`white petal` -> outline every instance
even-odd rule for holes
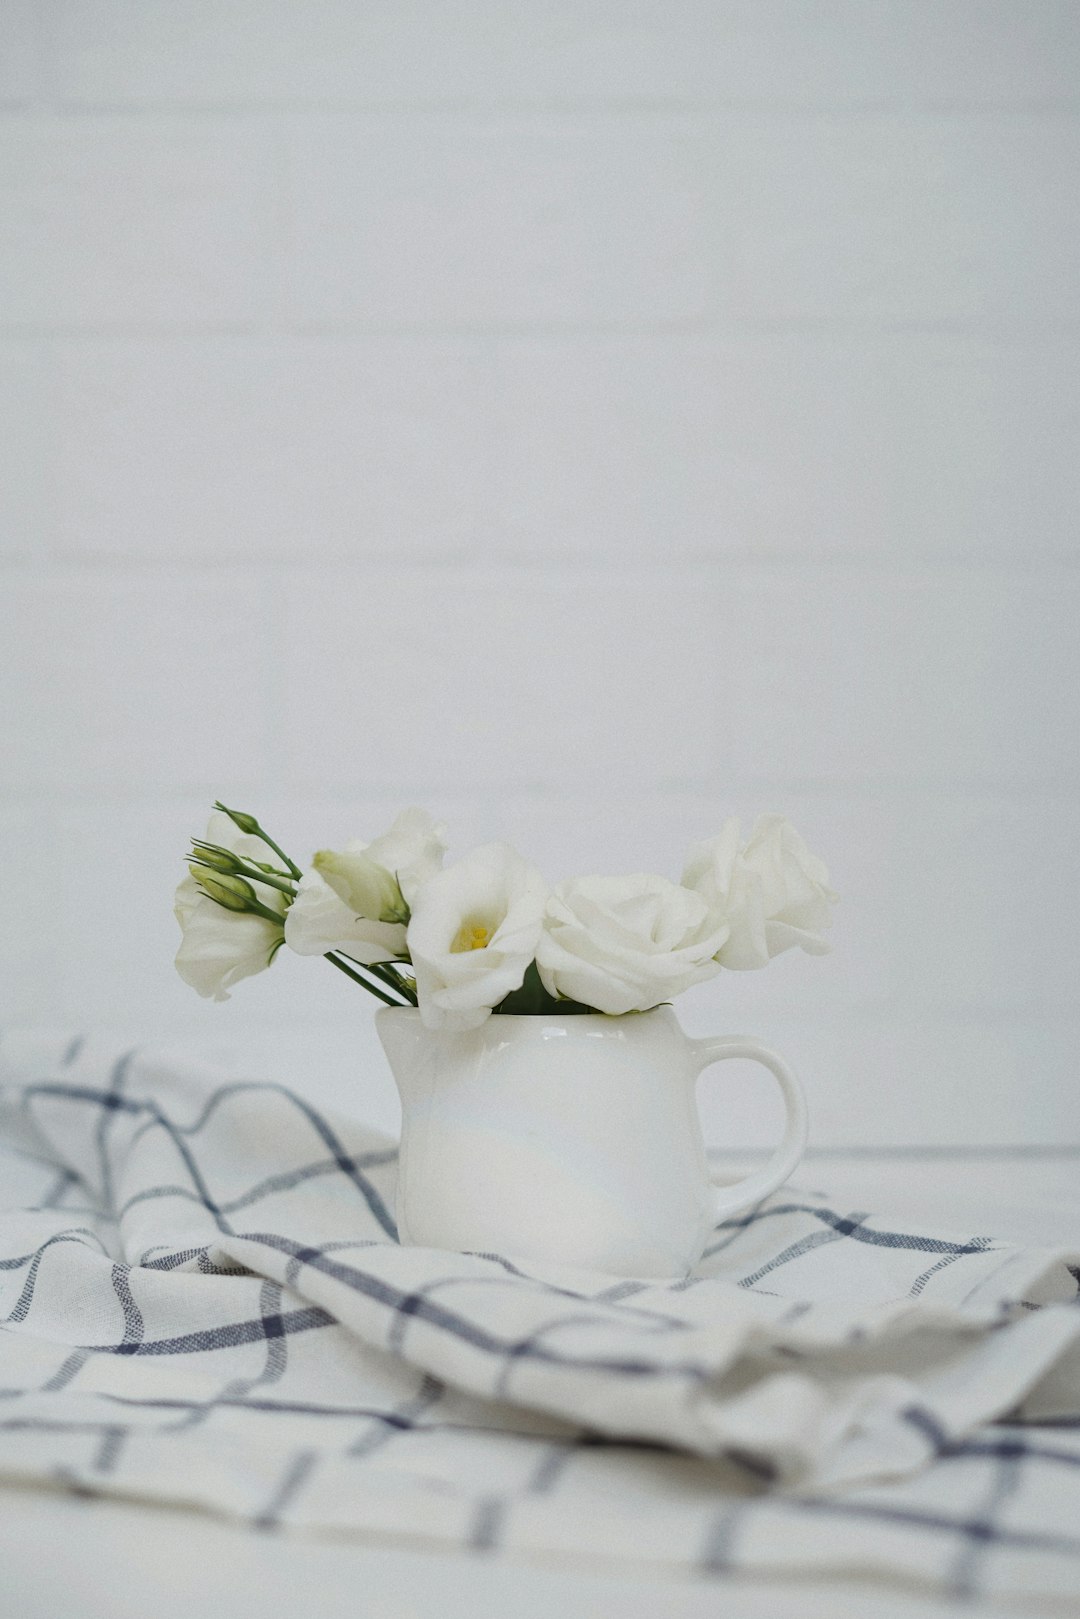
[[[429,1026],[476,1026],[509,992],[520,987],[539,940],[547,891],[542,877],[507,844],[490,844],[475,850],[454,865],[436,873],[418,890],[407,936],[422,1017]],[[473,951],[455,951],[452,947],[466,923],[485,927],[490,935],[486,947]],[[465,1025],[458,1021],[462,1016],[472,1020]]]
[[[406,932],[404,925],[383,923],[356,917],[317,871],[309,871],[299,881],[297,896],[285,917],[285,941],[290,949],[301,955],[322,955],[332,950],[343,950],[363,965],[401,957],[404,953]]]
[[[183,938],[175,959],[176,968],[181,977],[202,996],[220,1001],[229,998],[228,990],[243,978],[254,975],[269,966],[271,955],[282,936],[281,927],[257,915],[229,911],[203,894],[192,904],[190,894],[181,895],[178,889],[177,910],[182,916]]]

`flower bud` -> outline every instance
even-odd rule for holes
[[[208,870],[202,866],[191,865],[188,872],[209,897],[227,909],[240,912],[252,910],[258,905],[257,897],[250,883],[238,876]]]
[[[221,873],[235,873],[243,869],[237,856],[221,846],[205,843],[200,840],[193,840],[193,848],[194,858],[205,867],[211,867]]]
[[[241,831],[249,835],[261,836],[261,829],[257,820],[252,814],[231,809],[219,802],[215,802],[214,808],[228,816]]]

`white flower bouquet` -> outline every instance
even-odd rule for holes
[[[445,868],[446,830],[422,809],[406,809],[382,837],[318,852],[306,872],[281,850],[252,816],[217,803],[204,839],[194,839],[188,874],[176,892],[175,913],[184,936],[175,961],[181,977],[202,995],[223,1001],[233,984],[270,966],[283,943],[299,955],[320,955],[387,1005],[417,1006],[426,1027],[457,1030],[479,1027],[492,1013],[534,1015],[594,1012],[614,1016],[650,1010],[725,969],[758,969],[792,946],[823,954],[834,895],[824,866],[782,815],[762,815],[744,843],[736,819],[727,819],[718,835],[690,848],[680,883],[650,874],[573,877],[549,888],[540,873],[506,843],[488,844]]]

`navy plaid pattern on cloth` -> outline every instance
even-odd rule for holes
[[[393,1217],[394,1146],[354,1121],[325,1115],[282,1086],[236,1079],[164,1050],[109,1051],[100,1042],[21,1035],[0,1046],[0,1323],[0,1475],[6,1480],[201,1507],[259,1526],[382,1535],[497,1554],[605,1559],[706,1575],[877,1573],[937,1592],[1033,1603],[1040,1611],[1074,1611],[1080,1568],[1080,1255],[1014,1247],[984,1235],[919,1232],[791,1186],[744,1216],[722,1224],[695,1274],[667,1285],[397,1245]]]

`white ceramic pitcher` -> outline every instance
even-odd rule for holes
[[[381,1009],[376,1015],[378,1030],[400,1093],[403,1117],[396,1207],[400,1239],[406,1244],[485,1252],[644,1278],[681,1277],[696,1263],[716,1222],[746,1208],[779,1186],[792,1172],[806,1147],[807,1117],[803,1089],[784,1060],[754,1039],[734,1035],[697,1039],[686,1036],[669,1006],[619,1018],[593,1014],[537,1016],[494,1014],[478,1029],[459,1034],[428,1030],[414,1008]],[[730,1058],[751,1058],[775,1076],[787,1106],[783,1140],[765,1167],[733,1185],[714,1185],[707,1165],[695,1097],[695,1081],[705,1066]]]

